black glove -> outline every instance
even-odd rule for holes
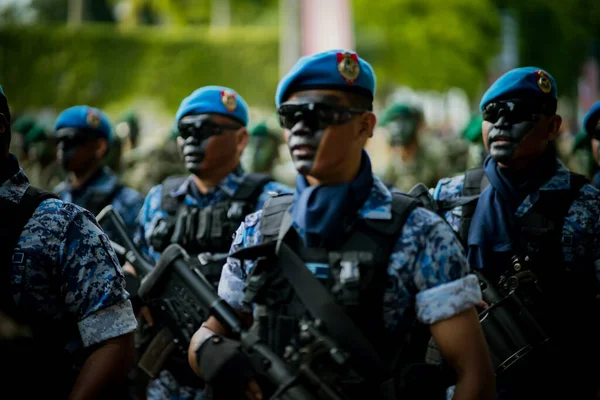
[[[250,359],[242,350],[239,342],[216,335],[206,340],[199,348],[196,353],[199,367],[202,371],[204,380],[212,386],[213,399],[235,399],[240,397],[247,386],[249,381],[255,376]]]

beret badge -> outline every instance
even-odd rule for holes
[[[90,127],[95,129],[99,126],[101,121],[100,114],[94,110],[90,108],[87,112],[86,117],[86,122]]]
[[[552,89],[552,85],[548,76],[546,72],[542,70],[537,70],[539,71],[536,71],[537,82],[538,86],[543,93],[550,93]]]
[[[233,112],[237,107],[237,102],[236,98],[235,93],[234,93],[227,91],[222,91],[221,94],[221,98],[222,102],[225,107],[229,112]]]
[[[338,71],[348,85],[352,85],[356,80],[360,73],[360,68],[358,59],[358,55],[347,52],[338,52],[337,55],[338,67]]]

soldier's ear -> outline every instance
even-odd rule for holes
[[[373,135],[376,124],[376,116],[371,112],[366,112],[360,116],[360,136],[366,137],[367,139],[372,137]]]
[[[106,139],[100,138],[102,139],[98,139],[96,148],[95,153],[96,159],[100,159],[104,158],[107,154],[109,149],[108,145],[108,141]]]
[[[560,134],[560,128],[562,124],[562,119],[563,118],[558,115],[554,115],[549,118],[548,127],[548,139],[549,141],[553,141],[557,139]]]
[[[247,130],[246,127],[241,127],[241,128],[237,130],[235,134],[236,136],[236,145],[238,153],[240,154],[243,152],[247,145],[249,141],[249,135]]]

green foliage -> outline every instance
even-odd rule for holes
[[[498,49],[499,22],[495,6],[489,0],[353,0],[355,24],[358,38],[364,38],[364,41],[358,41],[358,50],[368,59],[373,61],[379,80],[397,84],[407,85],[419,89],[445,90],[451,87],[461,87],[470,95],[477,95],[485,76],[488,65]]]
[[[583,61],[592,55],[593,44],[594,40],[600,40],[600,2],[596,0],[496,0],[498,6],[514,10],[519,24],[520,50],[520,65],[534,65],[548,70],[557,80],[560,95],[572,96],[576,95],[577,83]]]
[[[0,81],[14,109],[45,107],[63,108],[76,104],[86,103],[101,107],[116,101],[122,102],[135,97],[148,97],[159,99],[169,112],[174,112],[182,99],[198,87],[213,84],[234,87],[250,104],[271,106],[278,78],[278,39],[277,30],[241,28],[220,31],[201,29],[157,29],[139,28],[120,32],[113,26],[89,25],[76,29],[35,26],[6,28],[0,29]]]

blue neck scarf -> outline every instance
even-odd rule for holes
[[[512,232],[515,225],[515,213],[527,195],[533,192],[549,179],[555,171],[556,163],[556,152],[549,150],[525,170],[512,172],[504,168],[500,168],[496,161],[488,155],[484,162],[484,171],[491,183],[480,195],[468,234],[468,258],[471,266],[480,269],[486,267],[495,253],[509,253],[513,248]]]
[[[359,172],[353,181],[339,185],[327,186],[309,186],[305,177],[299,174],[296,180],[296,189],[294,195],[294,201],[290,211],[294,221],[299,228],[301,237],[306,247],[316,247],[323,246],[325,241],[329,244],[334,244],[343,234],[347,226],[347,219],[353,217],[368,198],[373,182],[371,162],[367,153],[363,150]]]

